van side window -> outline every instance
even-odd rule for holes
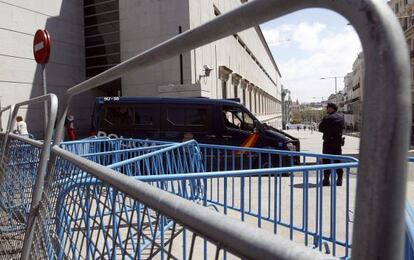
[[[197,126],[201,126],[206,125],[207,114],[207,110],[205,109],[196,109],[192,110],[188,110],[186,114],[186,125]]]
[[[111,106],[106,107],[104,120],[111,125],[126,126],[130,126],[133,122],[133,111],[131,107],[115,105]]]
[[[250,132],[253,131],[254,127],[254,122],[253,118],[239,107],[224,106],[222,111],[222,115],[224,123],[224,125],[228,128],[236,129]]]
[[[168,117],[168,121],[170,121],[173,125],[180,126],[205,126],[208,124],[207,119],[207,109],[201,108],[193,108],[169,107],[167,111]]]
[[[154,111],[154,110],[148,107],[135,107],[135,125],[142,126],[148,126],[153,125],[154,115],[153,117]]]

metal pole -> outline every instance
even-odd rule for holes
[[[43,95],[47,95],[47,90],[46,73],[46,64],[42,64],[42,77],[43,91]],[[45,115],[44,128],[44,136],[46,136],[47,127],[48,121],[48,106],[47,101],[44,101],[44,111]]]
[[[36,98],[18,104],[17,103],[13,113],[16,116],[19,106],[29,104],[41,102],[45,102],[46,104],[50,103],[50,121],[47,122],[47,127],[46,127],[44,140],[37,171],[36,177],[32,194],[31,209],[28,217],[25,235],[23,245],[21,259],[29,259],[31,247],[34,235],[34,227],[40,204],[42,198],[45,181],[45,178],[47,174],[48,161],[50,153],[50,143],[52,142],[52,138],[55,121],[57,113],[58,102],[57,97],[53,94],[49,94],[49,95]]]
[[[335,101],[337,106],[339,107],[338,103],[338,99],[337,84],[337,76],[334,77],[335,83]]]

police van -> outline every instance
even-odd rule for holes
[[[300,151],[300,144],[298,139],[265,124],[260,123],[255,116],[237,101],[231,100],[200,98],[177,98],[155,97],[97,97],[92,117],[92,127],[97,136],[122,137],[179,142],[194,139],[200,143],[209,144],[218,144],[247,147],[266,148],[282,150]]]

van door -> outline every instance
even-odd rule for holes
[[[236,146],[241,146],[251,139],[253,135],[254,125],[254,120],[242,107],[234,106],[223,106],[221,112],[222,122],[222,126],[223,130],[220,137],[223,144],[231,145]],[[253,147],[257,139],[252,142],[249,142],[249,147]]]

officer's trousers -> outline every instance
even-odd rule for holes
[[[323,153],[326,154],[341,155],[342,153],[341,143],[340,141],[336,142],[330,142],[324,141],[323,144]],[[341,162],[339,160],[323,159],[322,163],[327,164],[337,163]],[[328,181],[331,173],[331,170],[324,170],[324,179]],[[336,171],[338,179],[342,179],[343,173],[343,169],[337,169]]]

